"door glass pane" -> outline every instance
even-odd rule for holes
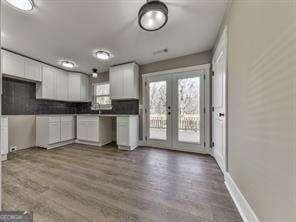
[[[200,143],[200,77],[193,77],[195,78],[178,79],[178,118],[179,116],[178,123],[178,141],[183,142]]]
[[[149,111],[149,131],[150,139],[154,139],[165,140],[167,139],[167,117],[166,112],[167,94],[166,96],[167,86],[166,81],[160,81],[158,82],[153,82],[149,83],[149,97],[150,102]]]

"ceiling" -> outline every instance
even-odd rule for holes
[[[36,9],[28,13],[16,10],[2,0],[2,6],[1,21],[2,25],[1,36],[3,47],[57,66],[57,60],[68,59],[76,62],[78,66],[77,71],[90,73],[92,68],[98,67],[100,71],[104,71],[111,65],[132,61],[142,64],[190,54],[212,49],[226,8],[227,0],[162,0],[167,4],[169,11],[169,19],[167,25],[160,30],[153,32],[148,32],[140,29],[137,22],[137,12],[146,1],[140,0],[35,0]],[[92,56],[93,49],[103,49],[111,50],[115,57],[107,62],[101,62]],[[156,54],[153,52],[168,48],[168,52]]]

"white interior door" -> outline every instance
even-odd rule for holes
[[[212,80],[212,91],[213,89],[212,98],[213,103],[212,122],[212,136],[214,155],[215,158],[222,171],[225,172],[226,168],[227,159],[226,150],[226,93],[226,73],[227,69],[226,56],[226,33],[225,31],[220,40],[213,59],[213,68],[214,74]]]
[[[165,75],[153,75],[144,77],[145,91],[144,90],[145,118],[144,125],[147,145],[157,147],[193,152],[203,152],[205,147],[204,142],[204,126],[205,122],[204,113],[204,70],[203,70],[178,73],[172,73]]]

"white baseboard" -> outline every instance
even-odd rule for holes
[[[260,222],[253,210],[239,189],[236,184],[231,177],[229,173],[226,172],[225,175],[225,183],[230,194],[235,203],[242,218],[244,222]]]

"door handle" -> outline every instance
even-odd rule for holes
[[[223,113],[219,113],[219,115],[218,113],[219,117],[224,117],[226,115]]]
[[[169,111],[171,108],[169,105],[168,107]]]
[[[168,112],[168,115],[171,115],[171,112]]]

